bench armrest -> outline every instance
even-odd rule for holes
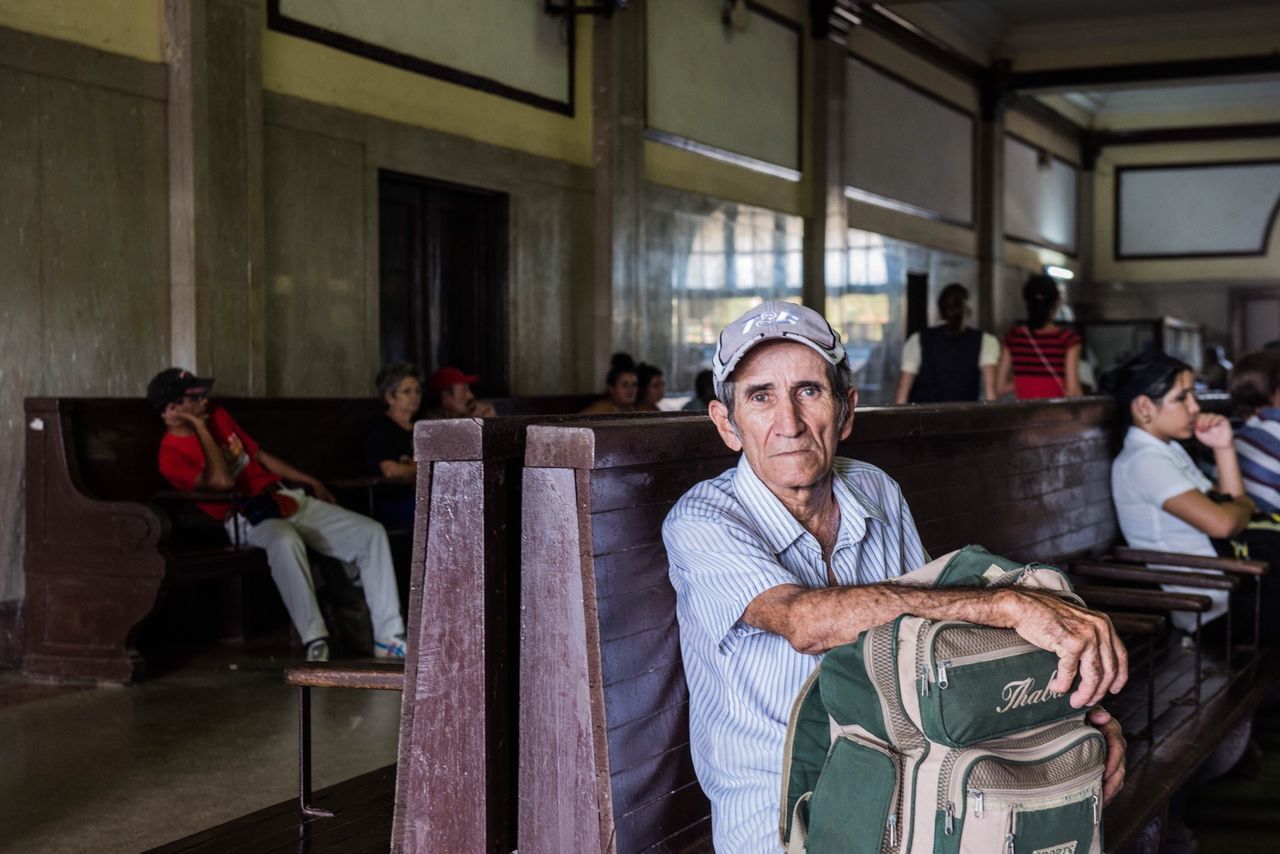
[[[1117,564],[1100,561],[1072,561],[1069,565],[1070,574],[1079,576],[1120,581],[1178,585],[1203,589],[1234,591],[1240,584],[1240,577],[1207,572],[1162,570],[1127,564]]]
[[[415,478],[392,478],[381,476],[366,476],[368,477],[344,478],[335,478],[325,481],[330,487],[342,489],[371,489],[383,486],[411,486],[415,484]]]
[[[1166,623],[1166,619],[1159,615],[1118,611],[1107,614],[1117,632],[1122,634],[1146,636],[1154,634]]]
[[[306,662],[287,667],[284,672],[284,679],[287,685],[303,687],[330,687],[375,690],[402,690],[404,682],[404,659],[388,661],[325,662]]]
[[[1099,586],[1075,585],[1075,592],[1082,597],[1090,607],[1114,607],[1124,609],[1139,608],[1172,612],[1176,611],[1207,612],[1212,607],[1212,599],[1205,595]]]
[[[1198,569],[1212,569],[1242,575],[1259,576],[1268,573],[1268,564],[1264,561],[1244,560],[1232,558],[1204,556],[1122,547],[1116,547],[1109,558],[1121,562],[1146,564],[1151,563],[1172,565]]]

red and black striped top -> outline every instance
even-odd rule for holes
[[[1020,325],[1012,328],[1005,337],[1004,344],[1008,351],[1019,398],[1047,397],[1064,395],[1066,391],[1066,355],[1070,349],[1081,344],[1079,333],[1071,329],[1059,327],[1051,331],[1045,329],[1030,331],[1026,326]]]

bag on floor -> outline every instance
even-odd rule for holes
[[[1101,799],[1105,739],[1064,696],[1047,689],[1056,671],[1057,657],[1026,642],[1013,630],[903,616],[827,653],[798,696],[791,715],[784,758],[780,830],[788,854],[931,852],[942,854],[1096,854],[1101,851]],[[976,587],[1024,586],[1044,590],[1079,603],[1063,573],[1043,564],[1018,564],[970,545],[895,580],[899,583]]]

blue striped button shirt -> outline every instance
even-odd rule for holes
[[[696,773],[712,804],[713,833],[716,852],[780,852],[778,826],[781,768],[786,728],[793,700],[821,657],[797,652],[783,637],[746,625],[741,618],[748,604],[759,594],[778,585],[798,585],[813,589],[828,587],[827,572],[820,546],[758,478],[743,455],[737,467],[695,486],[678,501],[664,522],[663,535],[670,562],[670,577],[676,593],[682,655],[690,698],[690,736]],[[830,567],[840,585],[858,585],[887,580],[928,561],[900,487],[879,468],[853,459],[835,458],[833,485],[842,518]]]
[[[1255,502],[1261,511],[1268,513],[1280,512],[1280,408],[1264,408],[1250,418],[1236,433],[1235,444],[1246,492]]]

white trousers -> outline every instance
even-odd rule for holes
[[[230,537],[238,541],[265,549],[272,577],[281,595],[291,619],[304,644],[328,634],[316,599],[306,547],[356,567],[370,612],[375,640],[384,642],[404,632],[394,569],[386,533],[382,525],[370,518],[310,497],[300,490],[280,490],[298,502],[298,510],[287,519],[275,518],[252,525],[238,514],[230,515],[224,524]]]

